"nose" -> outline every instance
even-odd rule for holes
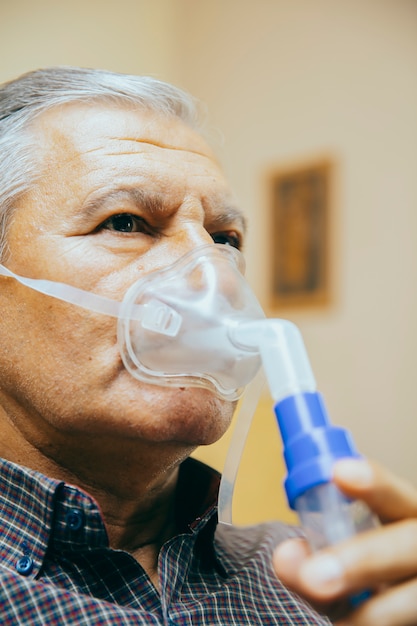
[[[180,250],[183,254],[203,245],[212,244],[213,240],[210,234],[203,225],[200,225],[188,223],[189,224],[184,224],[175,239],[176,246],[177,244]]]
[[[195,249],[209,244],[213,244],[213,240],[209,232],[205,229],[203,225],[189,222],[182,222],[176,230],[166,237],[163,248],[163,261],[164,265],[170,265],[183,256]]]
[[[191,193],[185,196],[181,204],[171,218],[170,227],[168,233],[168,240],[173,256],[172,261],[173,261],[196,248],[205,245],[213,243],[212,237],[205,227],[206,217],[206,213],[200,198]]]
[[[244,312],[246,304],[254,300],[249,287],[239,269],[237,258],[238,252],[232,248],[214,244],[209,238],[209,246],[205,236],[202,241],[199,237],[188,241],[191,247],[184,251],[184,247],[180,246],[180,255],[173,254],[174,246],[170,249],[172,264],[164,255],[164,266],[157,269],[164,269],[163,273],[157,271],[153,273],[153,278],[148,276],[147,287],[153,298],[161,301],[170,307],[184,318],[188,318],[189,312],[194,311],[193,324],[206,324],[208,320],[216,324],[222,323],[223,318],[232,315],[239,315]]]
[[[226,307],[224,313],[231,307],[235,310],[239,310],[244,303],[242,297],[246,282],[239,270],[237,251],[229,247],[214,244],[211,237],[208,241],[210,247],[204,246],[208,240],[193,242],[200,244],[191,250],[187,250],[187,257],[183,256],[185,265],[179,263],[177,266],[175,282],[178,287],[182,283],[182,288],[187,291],[187,300],[197,303],[207,314],[221,311],[222,307]],[[178,282],[179,271],[184,279],[183,283]],[[196,254],[191,254],[193,249]]]

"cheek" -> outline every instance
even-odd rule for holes
[[[39,378],[39,385],[58,382],[64,374],[68,381],[85,378],[90,379],[94,370],[114,368],[119,364],[116,333],[116,320],[109,317],[89,314],[88,312],[45,297],[30,294],[25,300],[20,300],[16,297],[11,299],[5,304],[0,325],[1,336],[7,338],[3,343],[3,354],[1,358],[3,372],[8,369],[21,374],[22,378]]]
[[[116,340],[115,319],[105,324],[98,324],[92,319],[80,320],[57,316],[43,317],[43,310],[33,325],[27,317],[10,330],[8,344],[0,359],[0,392],[5,407],[10,407],[10,415],[23,416],[24,422],[18,428],[23,431],[32,428],[44,430],[47,423],[62,431],[74,432],[80,429],[85,433],[90,428],[97,432],[97,417],[102,417],[104,421],[111,422],[115,397],[104,400],[108,389],[112,387],[121,366]]]
[[[77,365],[88,369],[96,360],[100,360],[100,365],[104,366],[106,360],[117,346],[116,320],[111,318],[95,316],[72,311],[69,313],[57,314],[55,306],[48,317],[43,319],[41,324],[38,323],[38,333],[36,341],[40,347],[43,343],[45,355],[50,355],[54,361],[71,370]]]

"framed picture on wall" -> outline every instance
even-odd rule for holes
[[[275,308],[290,307],[303,308],[311,306],[328,304],[330,300],[330,284],[329,267],[330,243],[329,239],[331,204],[331,190],[333,167],[331,161],[320,160],[288,169],[275,171],[269,176],[271,223],[271,306]]]

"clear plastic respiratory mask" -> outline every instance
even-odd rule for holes
[[[246,348],[242,349],[232,338],[233,330],[242,323],[262,319],[265,315],[243,276],[244,260],[239,251],[231,247],[217,244],[209,244],[192,250],[169,267],[149,273],[136,281],[127,291],[121,303],[60,283],[21,277],[0,265],[0,274],[14,278],[25,285],[40,292],[93,311],[118,317],[118,343],[123,362],[128,371],[139,380],[160,385],[179,387],[193,386],[207,388],[223,399],[236,400],[242,393],[245,386],[253,379],[261,364],[259,352]]]
[[[127,292],[120,311],[118,333],[123,362],[132,375],[142,380],[166,385],[207,387],[223,399],[234,400],[240,396],[244,388],[254,377],[261,364],[259,355],[240,348],[231,341],[231,330],[242,322],[261,318],[265,315],[243,276],[244,264],[243,257],[235,248],[214,244],[195,249],[184,256],[168,268],[154,272],[137,281]],[[137,320],[137,307],[144,307],[146,314]]]

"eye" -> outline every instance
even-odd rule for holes
[[[240,250],[242,246],[242,241],[240,235],[235,231],[222,231],[224,232],[210,233],[214,243],[232,246]]]
[[[112,216],[105,220],[100,226],[98,230],[107,230],[125,233],[139,233],[152,234],[152,230],[144,219],[136,215],[128,213],[120,213]]]

